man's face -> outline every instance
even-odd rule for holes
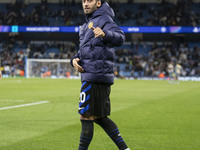
[[[82,0],[82,4],[84,12],[86,15],[93,13],[99,6],[99,2],[101,1],[93,0]]]

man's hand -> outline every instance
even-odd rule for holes
[[[91,27],[91,28],[93,31],[95,35],[95,38],[99,37],[103,37],[102,38],[106,35],[105,34],[102,30],[101,28],[97,27],[98,28]]]
[[[75,60],[74,58],[72,62],[74,67],[77,72],[83,73],[84,71],[84,69],[77,63],[81,60],[79,58],[75,58]]]

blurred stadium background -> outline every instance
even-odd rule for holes
[[[199,0],[173,0],[169,1],[165,0],[120,0],[118,1],[110,1],[109,3],[115,11],[117,24],[126,32],[126,42],[123,46],[116,49],[115,72],[116,76],[133,78],[150,77],[158,77],[161,72],[167,77],[168,76],[167,67],[170,61],[177,62],[182,65],[183,71],[181,76],[186,77],[200,77],[200,12],[199,14],[200,5]],[[0,9],[0,32],[0,64],[4,77],[13,76],[25,76],[29,77],[28,67],[26,67],[27,58],[38,59],[70,59],[77,51],[79,47],[78,34],[79,27],[84,21],[84,16],[80,1],[54,0],[16,0],[1,0]],[[75,75],[74,70],[69,66],[63,69],[62,64],[58,66],[55,62],[48,64],[41,63],[39,66],[35,61],[29,69],[36,73],[30,76],[42,77],[44,73],[49,71],[48,76],[59,77],[69,77]]]
[[[199,108],[200,87],[199,82],[192,81],[200,81],[200,0],[110,0],[109,3],[114,10],[116,23],[123,29],[126,35],[126,41],[123,46],[116,48],[115,71],[116,80],[111,92],[112,110],[112,117],[118,124],[126,141],[132,150],[199,150],[200,129]],[[79,76],[69,64],[69,60],[77,51],[79,47],[79,39],[78,35],[79,27],[84,21],[81,0],[0,0],[0,68],[3,74],[3,78],[0,83],[0,150],[77,150],[80,128],[79,116],[77,114],[79,91],[81,84],[79,80],[73,80],[64,78],[79,78]],[[91,150],[115,150],[116,148],[99,127],[95,126],[95,136],[91,146]],[[167,69],[168,65],[171,61],[180,63],[183,68],[180,80],[193,80],[176,84],[168,84],[167,80],[169,76]],[[155,81],[127,80],[123,79],[142,79],[146,80],[159,79],[160,74],[164,74],[164,80]],[[23,105],[36,103],[39,105],[27,107]],[[54,80],[50,78],[61,78]],[[48,102],[43,104],[39,102]]]

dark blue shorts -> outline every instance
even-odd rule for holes
[[[95,83],[83,82],[81,88],[79,106],[79,114],[80,114],[85,117],[88,117],[93,115],[101,117],[110,115],[110,100],[109,96],[110,94],[111,86],[106,84],[99,84]]]

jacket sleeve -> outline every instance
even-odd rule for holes
[[[80,51],[78,51],[78,52],[70,61],[71,66],[74,67],[72,61],[74,60],[72,59],[79,58],[80,58]]]
[[[105,34],[105,37],[103,39],[104,42],[109,45],[115,47],[115,46],[117,47],[121,46],[124,42],[125,40],[125,36],[124,32],[120,29],[112,19],[113,18],[109,17],[105,16],[107,17],[101,17],[103,18],[99,21],[104,24],[102,29]]]

